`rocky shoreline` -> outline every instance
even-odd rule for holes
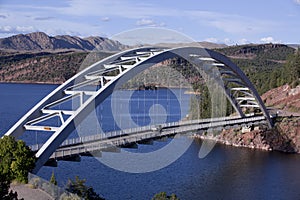
[[[199,138],[205,140],[213,140],[219,143],[236,147],[242,147],[254,149],[258,149],[268,151],[279,151],[289,153],[300,153],[300,117],[286,117],[282,118],[277,118],[274,128],[270,129],[266,127],[262,126],[255,127],[251,127],[251,130],[247,130],[240,128],[235,128],[223,130],[218,134],[206,133],[206,132],[201,135],[196,134],[192,137]]]

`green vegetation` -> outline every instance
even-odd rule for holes
[[[284,74],[286,77],[286,82],[289,83],[294,87],[298,85],[300,85],[300,79],[299,81],[300,75],[300,50],[299,48],[296,52],[288,57],[287,62],[285,66],[285,67],[282,72],[283,76],[282,78],[284,78]]]
[[[16,141],[13,137],[9,136],[5,136],[0,139],[0,187],[0,199],[17,199],[17,194],[11,191],[9,192],[10,183],[14,180],[23,183],[27,183],[28,172],[29,172],[34,168],[35,164],[35,157],[33,152],[27,147],[23,141]]]
[[[280,86],[284,84],[292,84],[300,75],[291,71],[298,71],[294,69],[297,68],[299,71],[299,64],[296,64],[297,56],[298,53],[295,54],[295,50],[285,45],[277,44],[265,44],[263,45],[247,45],[227,47],[222,49],[216,49],[221,53],[231,58],[234,63],[241,68],[246,75],[254,85],[260,94],[262,94],[271,89]]]
[[[209,91],[207,86],[205,85],[199,85],[197,91],[200,91],[200,95],[195,95],[195,96],[191,98],[190,106],[190,110],[189,114],[190,114],[189,118],[191,119],[210,118],[211,116],[211,99]]]
[[[154,200],[179,200],[179,199],[175,194],[171,194],[169,197],[166,193],[167,192],[162,192],[155,194],[155,196],[151,199]]]
[[[52,185],[57,185],[57,182],[53,171],[50,179],[50,183],[54,184]]]
[[[9,190],[10,186],[10,182],[4,174],[0,173],[0,199],[5,200],[13,200],[17,199],[17,195],[18,196],[16,192],[10,191]]]
[[[250,59],[257,58],[257,60],[273,60],[277,61],[286,60],[286,59],[290,54],[294,53],[294,49],[286,45],[280,44],[274,44],[271,43],[267,44],[263,44],[259,45],[251,44],[232,46],[227,47],[219,49],[215,49],[225,55],[233,57],[237,57],[241,59]]]
[[[79,179],[78,175],[77,177],[76,175],[75,180],[73,180],[69,179],[66,190],[71,193],[77,194],[80,197],[86,200],[103,200],[105,199],[101,197],[92,189],[94,188],[85,185],[86,180],[82,179],[84,180]]]

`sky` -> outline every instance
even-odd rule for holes
[[[205,41],[217,43],[234,44],[257,43],[300,43],[300,0],[253,0],[249,1],[237,0],[175,0],[171,1],[167,0],[153,0],[149,1],[135,0],[25,0],[0,0],[0,37],[2,38],[17,34],[24,34],[37,31],[42,31],[51,36],[60,35],[70,35],[82,37],[93,36],[102,36],[110,38],[119,33],[133,29],[149,27],[154,27],[173,30],[184,34],[192,38],[196,41]]]

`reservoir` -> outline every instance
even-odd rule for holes
[[[38,175],[45,179],[49,180],[53,171],[60,186],[64,186],[69,178],[73,179],[77,175],[82,179],[86,179],[86,184],[92,186],[96,192],[108,200],[126,199],[151,199],[156,193],[164,191],[168,194],[174,193],[182,200],[215,199],[300,199],[300,155],[294,154],[287,154],[279,152],[267,152],[242,148],[236,148],[217,144],[206,157],[199,159],[198,154],[202,144],[202,140],[194,140],[185,153],[174,162],[167,166],[159,170],[145,173],[129,173],[110,168],[95,158],[91,157],[82,157],[80,162],[74,162],[58,161],[58,168],[48,167],[44,167],[39,171]],[[0,134],[2,135],[23,115],[42,98],[58,85],[16,84],[0,84]],[[169,139],[165,141],[154,141],[152,145],[139,145],[138,149],[129,149],[128,151],[136,153],[146,153],[162,148],[173,139]],[[149,118],[136,118],[137,123],[141,125],[149,122]],[[177,115],[166,109],[166,113],[171,112],[169,120],[174,120],[179,119]],[[112,127],[106,124],[112,119],[108,118],[103,125],[109,131]],[[185,104],[180,115],[184,115],[188,108]],[[193,140],[187,137],[181,137],[173,140]],[[35,136],[28,137],[29,142],[35,140]],[[151,96],[152,91],[146,91],[144,94]],[[177,107],[173,105],[168,106],[173,110]],[[168,156],[169,152],[160,157]],[[133,111],[137,117],[140,114]],[[158,160],[154,162],[163,162],[163,160]],[[120,163],[126,162],[125,158]]]

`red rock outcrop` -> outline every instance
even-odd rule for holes
[[[272,106],[285,110],[295,112],[300,111],[300,85],[299,85],[295,88],[291,88],[288,84],[272,89],[262,95],[262,99],[265,103],[268,106]]]
[[[234,129],[223,130],[221,133],[214,136],[208,134],[199,136],[195,134],[195,137],[199,137],[202,139],[211,139],[224,144],[239,147],[245,147],[255,149],[260,149],[269,151],[274,150],[291,153],[300,153],[300,117],[287,117],[280,120],[282,121],[278,121],[273,129],[269,130],[265,128],[261,128],[261,126],[259,130],[253,130],[249,132],[242,133],[242,128]]]

